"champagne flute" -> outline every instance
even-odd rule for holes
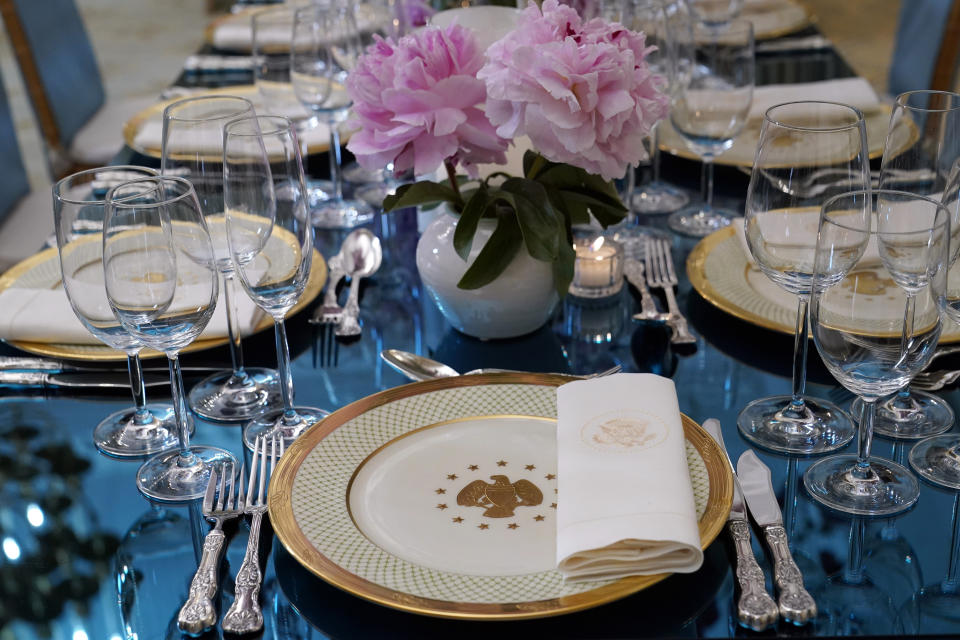
[[[149,455],[177,446],[173,408],[164,404],[147,404],[139,354],[143,345],[116,320],[106,297],[102,259],[101,235],[104,217],[104,191],[100,183],[106,170],[124,176],[124,180],[157,175],[156,171],[145,167],[117,166],[85,170],[63,178],[53,186],[53,204],[57,242],[63,286],[75,314],[87,330],[106,345],[126,353],[134,406],[111,414],[96,426],[93,433],[94,442],[100,452],[117,457],[137,457]]]
[[[320,409],[293,405],[293,385],[284,317],[302,296],[309,275],[312,258],[312,227],[306,215],[307,201],[298,139],[290,121],[280,116],[261,116],[237,119],[226,124],[224,136],[224,195],[226,207],[228,240],[236,270],[243,288],[256,304],[274,319],[283,408],[261,413],[243,427],[244,444],[252,450],[259,437],[283,437],[288,445],[307,428],[328,414]]]
[[[345,198],[343,194],[339,124],[346,119],[352,102],[344,86],[346,78],[362,51],[362,45],[355,19],[353,6],[333,3],[301,7],[295,12],[291,50],[291,81],[298,99],[327,123],[330,131],[329,159],[333,191],[330,199],[317,203],[310,212],[312,225],[323,228],[349,228],[369,223],[373,218],[373,210],[365,201]]]
[[[211,236],[223,282],[232,368],[209,376],[194,386],[189,395],[189,405],[199,416],[216,421],[246,420],[259,412],[279,404],[280,398],[279,384],[276,372],[271,369],[244,367],[241,338],[233,296],[234,272],[226,237],[223,197],[223,172],[222,168],[223,126],[227,122],[238,117],[255,115],[252,104],[244,98],[231,96],[201,96],[178,101],[166,107],[163,113],[163,134],[161,174],[185,176],[193,185]]]
[[[753,26],[749,21],[735,20],[722,25],[697,24],[694,28],[694,58],[691,65],[689,81],[679,88],[672,102],[670,116],[671,124],[682,136],[690,149],[702,157],[702,193],[704,202],[672,213],[668,219],[668,225],[677,233],[701,237],[730,224],[731,213],[713,208],[713,158],[729,149],[745,126],[752,99],[754,80],[754,49]]]
[[[866,516],[892,515],[910,508],[919,496],[919,483],[905,467],[891,461],[870,456],[877,399],[902,387],[930,361],[941,332],[941,320],[933,282],[947,261],[950,231],[948,211],[940,202],[914,194],[885,190],[842,193],[824,203],[820,220],[811,299],[811,327],[816,347],[829,371],[844,387],[864,399],[864,413],[860,423],[857,455],[834,455],[809,466],[803,481],[812,498],[837,511]],[[911,297],[914,313],[903,313]],[[877,219],[877,230],[870,230],[872,217]]]
[[[801,101],[774,106],[765,113],[747,195],[745,218],[746,239],[754,260],[766,276],[783,289],[797,296],[798,305],[794,349],[792,394],[757,399],[748,404],[738,416],[738,426],[744,437],[759,446],[775,451],[808,455],[828,452],[846,445],[854,435],[853,420],[835,404],[805,396],[807,340],[807,315],[821,204],[830,197],[851,188],[867,189],[869,185],[869,162],[867,155],[866,134],[862,114],[852,107],[829,102]],[[824,172],[837,176],[837,187],[823,191],[805,188],[809,178]]]
[[[898,96],[888,129],[879,181],[880,188],[893,188],[932,197],[946,203],[953,216],[952,223],[957,224],[957,190],[948,184],[951,172],[960,155],[960,95],[949,92],[923,90],[904,93]],[[911,390],[907,387],[878,405],[874,429],[877,434],[897,439],[921,439],[947,431],[954,424],[954,414],[949,404],[934,394]],[[861,402],[855,401],[851,409],[854,416],[859,415]],[[915,133],[912,143],[904,137]]]
[[[140,179],[117,185],[108,192],[103,230],[103,264],[107,296],[111,308],[123,327],[146,345],[167,354],[179,443],[178,449],[159,454],[147,460],[137,472],[137,487],[148,497],[161,501],[182,501],[197,498],[204,494],[212,467],[230,462],[235,468],[239,466],[233,455],[219,448],[189,445],[188,415],[178,354],[202,332],[212,316],[218,296],[218,260],[195,192],[190,182],[181,178],[160,176]]]

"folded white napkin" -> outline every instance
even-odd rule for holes
[[[557,567],[568,581],[583,581],[672,572],[690,573],[698,570],[703,560],[693,494],[685,453],[685,439],[673,381],[651,374],[621,374],[570,383],[558,388],[558,460]]]
[[[52,342],[68,344],[102,344],[83,325],[77,318],[63,289],[40,289],[12,287],[0,292],[0,339],[36,342]],[[249,335],[263,314],[248,297],[242,294],[236,295],[241,335]],[[213,316],[198,340],[227,337],[227,322],[222,292]]]
[[[782,103],[807,100],[837,102],[855,107],[866,113],[877,109],[880,103],[876,93],[868,81],[860,77],[805,83],[760,86],[755,88],[749,118],[762,118],[768,108]]]

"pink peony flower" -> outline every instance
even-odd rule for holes
[[[598,18],[584,23],[574,9],[555,0],[544,0],[541,11],[532,1],[524,11],[517,28],[488,49],[486,63],[477,76],[486,82],[487,98],[486,114],[502,138],[529,135],[535,149],[551,161],[568,163],[608,179],[623,177],[628,165],[636,165],[647,156],[642,141],[653,125],[667,113],[668,98],[661,89],[667,84],[662,77],[651,72],[644,58],[653,48],[646,48],[644,35]]]
[[[481,108],[486,98],[485,84],[475,76],[483,63],[483,57],[470,30],[455,24],[445,29],[428,27],[395,41],[379,38],[368,48],[347,80],[347,89],[354,102],[352,124],[359,129],[351,138],[348,148],[365,168],[378,169],[393,161],[398,172],[413,168],[417,175],[431,174],[448,158],[475,177],[479,163],[505,163],[508,141],[499,137]]]

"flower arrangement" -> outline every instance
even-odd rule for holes
[[[420,181],[403,186],[384,200],[384,210],[446,202],[459,216],[452,244],[459,255],[466,261],[480,218],[496,218],[496,229],[457,285],[465,289],[479,288],[498,277],[522,247],[535,259],[552,263],[558,294],[564,295],[573,276],[572,225],[589,223],[591,214],[604,228],[621,220],[627,212],[611,182],[646,158],[643,139],[667,110],[664,79],[648,69],[645,35],[599,18],[583,21],[575,10],[554,0],[544,0],[541,8],[532,2],[521,14],[517,28],[482,52],[470,30],[455,23],[447,28],[429,27],[395,41],[378,38],[359,60],[346,85],[354,103],[354,134],[347,146],[364,168],[378,169],[393,161],[396,171],[413,170],[416,175],[432,175],[443,165],[449,179],[444,182]],[[535,150],[524,153],[522,178],[496,171],[480,179],[478,164],[506,164],[506,148],[519,136],[528,136]],[[457,176],[458,168],[470,177]]]

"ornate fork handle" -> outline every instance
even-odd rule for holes
[[[628,260],[625,265],[624,273],[628,281],[639,291],[641,298],[641,312],[632,317],[636,320],[645,320],[662,321],[666,318],[666,314],[661,314],[657,309],[645,280],[645,275],[643,264],[638,261]]]
[[[675,298],[673,287],[669,284],[665,284],[663,287],[666,297],[669,312],[666,321],[673,331],[671,338],[671,342],[677,344],[686,344],[695,343],[696,339],[689,331],[687,321],[681,313]]]
[[[339,336],[349,336],[360,335],[361,329],[359,322],[359,276],[352,276],[348,298],[344,306],[342,318],[335,332]]]
[[[210,531],[205,537],[201,559],[197,570],[191,582],[188,598],[178,614],[178,627],[187,634],[196,635],[214,626],[216,622],[216,613],[213,603],[217,590],[217,571],[220,554],[224,544],[225,534],[219,527]]]
[[[780,614],[785,620],[798,624],[802,624],[816,616],[817,608],[814,600],[804,587],[802,575],[799,569],[795,563],[789,550],[785,529],[782,525],[769,525],[764,528],[764,534],[772,555],[774,566],[774,576],[778,591],[778,599]]]
[[[776,622],[778,615],[777,605],[766,591],[764,575],[753,554],[751,545],[750,526],[747,521],[728,521],[728,529],[734,542],[736,553],[736,575],[741,592],[737,607],[737,614],[740,621],[747,626],[757,631],[763,630]]]
[[[227,632],[237,634],[251,633],[260,630],[263,626],[263,616],[258,600],[262,579],[262,575],[259,565],[259,542],[262,516],[267,507],[251,510],[252,515],[250,532],[244,559],[235,580],[235,600],[222,620],[222,629]]]

